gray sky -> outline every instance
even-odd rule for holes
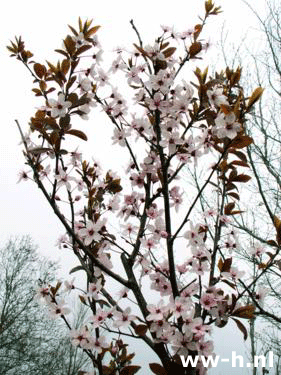
[[[1,46],[0,62],[2,69],[2,85],[1,105],[2,111],[0,149],[0,232],[1,244],[11,235],[29,233],[38,245],[42,253],[52,258],[62,260],[62,276],[66,276],[70,267],[77,264],[74,257],[58,250],[54,245],[59,235],[64,232],[40,192],[32,182],[16,184],[18,178],[17,174],[24,166],[24,160],[21,153],[20,138],[14,120],[18,119],[23,128],[27,130],[27,123],[35,108],[43,103],[31,93],[32,80],[27,70],[16,60],[9,58],[9,54],[5,47],[14,36],[22,35],[27,47],[35,54],[34,58],[42,63],[46,59],[55,61],[60,57],[52,51],[61,46],[62,39],[68,32],[67,24],[76,26],[78,17],[94,19],[93,23],[103,26],[99,32],[99,39],[104,49],[109,51],[118,46],[129,46],[136,41],[135,35],[129,23],[130,19],[134,20],[142,36],[144,43],[153,43],[154,38],[160,31],[160,24],[173,25],[180,31],[193,26],[197,21],[197,15],[203,14],[204,0],[175,0],[171,1],[155,0],[144,0],[137,2],[120,0],[116,1],[99,1],[85,0],[78,2],[49,0],[44,6],[42,2],[32,0],[22,1],[9,0],[5,4],[5,8],[0,16]],[[243,2],[239,0],[219,0],[215,5],[221,5],[224,12],[218,16],[211,18],[206,27],[204,35],[209,35],[214,44],[219,41],[222,24],[226,23],[225,27],[230,33],[230,39],[235,45],[240,43],[240,38],[252,27],[257,27],[256,19]],[[82,123],[89,138],[87,151],[93,150],[94,155],[105,167],[114,169],[119,163],[118,158],[111,159],[111,144],[109,134],[104,140],[104,131],[98,126],[105,126],[94,119]],[[229,357],[231,350],[236,350],[239,355],[245,352],[241,334],[231,325],[216,335],[216,351],[220,356]],[[240,374],[239,368],[220,367],[210,373],[218,375],[227,369],[228,375]],[[264,0],[250,1],[259,12],[263,12]],[[218,62],[215,57],[217,53],[213,46],[213,60]],[[209,62],[207,57],[204,64]],[[246,367],[242,373],[247,372]]]

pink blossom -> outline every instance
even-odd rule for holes
[[[61,168],[59,168],[57,175],[56,173],[57,186],[59,187],[64,185],[69,192],[71,190],[71,186],[70,181],[75,181],[75,178],[70,176],[70,175],[66,173],[66,171]]]
[[[65,291],[69,292],[74,289],[75,289],[74,280],[76,279],[74,278],[70,281],[65,280],[64,283],[65,287]]]
[[[136,319],[136,316],[130,314],[132,308],[128,307],[123,311],[121,313],[120,311],[116,311],[114,314],[114,326],[118,328],[123,327],[123,328],[127,328],[131,323],[132,321]]]
[[[206,293],[201,297],[200,302],[203,308],[206,308],[204,309],[209,310],[217,304],[215,299],[213,295],[209,293]]]
[[[61,93],[61,94],[58,95],[58,99],[57,100],[53,99],[48,99],[48,105],[51,111],[51,115],[53,118],[60,117],[64,117],[66,114],[69,107],[71,107],[72,103],[69,101],[65,101],[65,95]]]
[[[96,299],[98,298],[98,295],[102,288],[102,280],[100,277],[96,282],[90,283],[89,283],[86,296],[89,297]]]
[[[240,123],[236,121],[236,117],[233,111],[228,114],[224,114],[222,111],[217,117],[215,121],[216,126],[213,128],[213,132],[218,138],[222,138],[226,137],[230,139],[234,139],[239,131],[241,131],[241,125]]]
[[[142,174],[136,173],[132,173],[130,177],[130,178],[132,185],[132,186],[136,186],[140,188],[142,188],[144,185],[144,175]]]
[[[103,219],[102,220],[98,220],[95,224],[93,221],[89,220],[86,225],[86,227],[79,230],[79,235],[83,237],[84,238],[84,242],[86,246],[90,245],[93,241],[99,241],[102,237],[102,233],[100,233],[104,230],[106,221],[107,220]]]
[[[71,310],[67,307],[65,305],[64,301],[62,300],[59,302],[54,303],[49,303],[49,313],[52,318],[56,318],[60,316],[69,314]]]
[[[163,300],[162,299],[157,303],[159,304],[155,305],[151,304],[147,305],[147,310],[151,313],[145,318],[149,321],[156,321],[163,320],[164,318],[164,316],[168,310],[168,307],[165,305]]]
[[[17,183],[21,182],[22,180],[24,181],[26,181],[31,178],[28,175],[29,172],[30,174],[30,171],[25,171],[23,170],[18,173],[18,178],[19,176]]]
[[[69,246],[69,240],[68,236],[64,234],[65,235],[61,235],[57,240],[55,244],[56,247],[57,245],[59,249],[66,248]]]
[[[96,328],[100,327],[104,322],[107,318],[107,312],[101,309],[98,309],[96,313],[96,314],[91,317],[90,322],[93,323],[93,327]]]
[[[192,333],[190,332],[188,332],[184,334],[178,331],[171,337],[172,349],[179,355],[185,355],[190,351],[188,350],[192,350],[192,342],[191,344],[192,338]]]
[[[96,338],[91,341],[91,349],[93,349],[96,353],[101,354],[103,350],[104,349],[108,348],[109,345],[106,343],[106,339],[105,336],[101,336],[98,338]]]
[[[220,105],[225,104],[223,105],[228,105],[227,97],[223,94],[223,87],[216,85],[212,88],[213,89],[207,90],[207,95],[211,106],[215,106],[220,107]]]
[[[89,343],[90,335],[90,334],[86,327],[85,326],[80,329],[73,329],[69,332],[71,339],[72,344],[75,346],[79,346],[83,348]]]

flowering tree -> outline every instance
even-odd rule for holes
[[[240,319],[253,317],[255,305],[243,303],[243,298],[274,261],[278,253],[274,252],[269,263],[257,273],[254,280],[245,280],[243,290],[237,288],[237,281],[243,279],[243,271],[235,262],[233,250],[237,241],[232,225],[232,216],[242,212],[235,207],[239,196],[239,185],[248,181],[250,177],[239,170],[248,166],[245,150],[253,141],[247,132],[244,120],[263,91],[259,86],[247,99],[244,95],[240,82],[241,69],[228,70],[208,78],[208,70],[195,69],[196,83],[187,83],[188,65],[192,60],[201,59],[208,45],[201,37],[207,18],[221,12],[210,0],[205,3],[205,15],[193,28],[179,33],[170,27],[162,26],[162,32],[152,45],[144,45],[137,29],[131,20],[138,41],[130,52],[118,49],[109,70],[101,69],[102,49],[97,37],[98,26],[93,27],[91,21],[79,22],[78,30],[69,25],[71,32],[63,41],[63,48],[56,50],[64,58],[56,64],[35,62],[20,36],[7,49],[27,67],[34,79],[33,93],[45,101],[30,120],[30,132],[25,135],[17,121],[22,138],[26,162],[32,171],[22,170],[19,180],[34,180],[67,232],[58,240],[58,247],[72,250],[81,264],[70,272],[84,270],[87,277],[87,287],[79,294],[80,300],[92,311],[92,318],[77,330],[70,331],[73,344],[82,348],[92,360],[94,374],[135,374],[141,367],[131,364],[134,354],[128,354],[124,341],[127,335],[140,340],[158,356],[161,364],[153,363],[149,365],[153,374],[206,374],[214,348],[211,335],[212,324],[223,328],[231,317],[246,339],[248,331]],[[88,119],[92,107],[100,107],[113,126],[113,151],[119,146],[129,157],[126,173],[121,176],[111,170],[104,174],[97,161],[86,161],[71,139],[87,140],[86,134],[73,126],[75,118]],[[53,313],[67,321],[68,308],[62,303],[59,283],[55,286],[44,285],[40,291]],[[181,182],[186,163],[205,166],[198,191]],[[215,206],[205,211],[200,210],[200,197],[207,191],[212,191],[216,187]],[[113,85],[115,74],[128,85],[123,91],[133,93],[129,98]],[[183,358],[188,355],[195,362],[184,365]],[[222,240],[227,236],[229,246],[222,246]],[[76,286],[68,282],[69,290],[75,290]],[[276,221],[276,230],[280,232],[280,223]]]

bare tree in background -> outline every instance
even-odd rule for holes
[[[71,345],[67,332],[63,324],[56,320],[51,320],[42,309],[36,297],[36,288],[38,288],[38,278],[43,282],[49,282],[53,280],[57,266],[53,263],[39,257],[29,236],[20,238],[12,239],[0,249],[0,375],[9,375],[19,374],[25,375],[45,375],[49,374],[64,375],[75,375],[82,366],[87,364],[87,359],[80,350],[77,354],[77,349]]]

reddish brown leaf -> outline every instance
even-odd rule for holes
[[[220,269],[220,272],[229,272],[232,264],[232,258],[228,258],[224,260],[222,265]]]
[[[238,151],[233,149],[229,149],[229,153],[232,153],[239,157],[240,159],[246,163],[247,163],[247,158],[245,154],[241,151]]]
[[[281,220],[276,216],[274,216],[274,224],[276,231],[276,240],[279,246],[281,243]]]
[[[59,49],[55,49],[55,52],[59,53],[66,57],[67,59],[69,57],[68,53],[66,51]]]
[[[58,281],[55,287],[51,287],[50,289],[51,289],[53,295],[55,296],[60,287],[61,287],[62,283],[59,281]]]
[[[60,139],[59,135],[57,131],[54,131],[50,134],[49,139],[49,143],[54,146],[55,149],[58,153],[60,146]]]
[[[120,184],[121,180],[120,179],[116,179],[111,181],[107,184],[107,190],[112,193],[115,194],[121,191],[122,191],[122,186]]]
[[[57,72],[57,68],[51,63],[47,61],[47,63],[49,67],[49,69],[52,71],[50,72],[56,73]]]
[[[69,70],[70,66],[70,61],[68,59],[64,59],[61,64],[61,70],[64,75],[66,75]]]
[[[174,47],[171,47],[167,48],[167,49],[163,51],[163,55],[164,53],[165,58],[168,58],[173,55],[176,50],[176,48]]]
[[[227,194],[227,195],[232,197],[238,200],[240,200],[240,196],[236,193],[232,192],[228,193]]]
[[[238,172],[237,174],[237,169],[235,168],[233,169],[232,170],[230,174],[229,173],[228,181],[232,181],[236,176],[237,178]]]
[[[167,375],[167,373],[165,369],[160,364],[156,363],[150,363],[149,366],[152,372],[157,375]]]
[[[241,323],[242,322],[237,319],[233,318],[232,319],[236,324],[239,329],[243,334],[243,337],[246,342],[248,335],[248,333],[246,327]]]
[[[76,51],[75,56],[78,56],[83,53],[92,48],[92,46],[90,45],[84,45],[82,46]]]
[[[198,38],[201,32],[203,27],[202,24],[197,24],[196,26],[195,24],[194,31],[193,35],[194,37],[195,42]]]
[[[281,228],[281,221],[275,214],[274,219],[274,225],[277,231]]]
[[[254,318],[254,316],[255,306],[253,305],[246,305],[248,306],[244,306],[240,307],[234,311],[231,315],[234,316],[242,318],[249,319]]]
[[[63,40],[66,49],[70,56],[72,56],[76,48],[76,44],[72,37],[68,35],[64,40],[64,42]]]
[[[208,0],[206,1],[205,2],[205,7],[206,13],[208,13],[213,9],[214,5],[212,1],[213,0]]]
[[[169,42],[166,42],[160,45],[160,50],[162,50],[169,46]]]
[[[52,87],[46,91],[46,94],[48,94],[56,90],[54,87]]]
[[[37,96],[42,96],[43,95],[40,89],[34,88],[32,90],[36,95]]]
[[[235,203],[232,202],[228,203],[226,206],[225,204],[224,210],[224,214],[226,215],[230,215],[232,211],[235,206]]]
[[[155,67],[156,71],[162,70],[167,68],[167,62],[163,60],[156,59],[155,63]]]
[[[39,86],[40,88],[43,93],[47,88],[47,85],[45,81],[41,80],[40,79]]]
[[[104,365],[102,367],[102,374],[105,375],[111,375],[115,373],[114,369]]]
[[[138,325],[134,328],[135,332],[138,336],[144,336],[146,333],[148,329],[149,328],[145,325],[143,324],[139,324],[141,325]]]
[[[75,36],[78,36],[78,33],[77,32],[72,26],[68,25],[68,26]]]
[[[219,165],[219,170],[224,172],[227,171],[228,167],[227,161],[225,160],[223,160]]]
[[[83,140],[87,141],[87,137],[86,134],[79,130],[75,129],[71,129],[67,131],[66,130],[65,134],[69,134],[80,138]]]
[[[130,365],[125,367],[120,371],[120,375],[132,375],[137,373],[141,367],[140,366],[136,366]]]
[[[238,176],[233,179],[232,180],[232,181],[245,183],[249,181],[251,178],[250,176],[243,174],[239,174],[241,175],[236,175]]]
[[[237,136],[231,143],[231,147],[238,149],[241,149],[246,147],[253,143],[253,139],[250,137],[246,135],[240,135],[242,136]]]
[[[228,182],[225,187],[227,192],[233,190],[234,189],[238,190],[236,185],[231,182]]]
[[[96,25],[98,26],[95,26],[90,29],[84,34],[85,38],[89,38],[91,36],[96,33],[101,26],[100,25]]]
[[[192,43],[192,44],[189,49],[189,53],[190,57],[191,58],[195,57],[202,49],[202,45],[201,42],[196,42]]]
[[[235,211],[231,211],[230,215],[240,214],[246,212],[242,210],[233,210]]]
[[[220,107],[221,111],[226,115],[227,115],[233,112],[233,110],[231,106],[229,105],[221,104]]]
[[[34,71],[39,78],[42,79],[46,73],[47,71],[46,67],[44,65],[37,63],[35,63],[33,67]]]
[[[72,94],[68,95],[67,100],[71,102],[72,103],[72,107],[77,106],[78,100],[78,95],[75,93],[70,93]]]
[[[218,262],[218,268],[220,271],[221,273],[222,271],[223,265],[223,261],[221,257]]]
[[[236,165],[244,167],[248,167],[249,169],[249,166],[246,162],[241,160],[242,161],[236,160],[230,163],[232,165]]]
[[[70,130],[70,116],[71,115],[67,114],[65,116],[60,118],[59,121],[59,125],[65,130]]]
[[[69,80],[66,85],[67,90],[71,89],[70,88],[76,80],[77,77],[76,76],[72,76]],[[70,94],[69,96],[73,95],[77,95],[76,96],[78,95],[74,93]],[[68,99],[69,100],[71,101],[69,98],[68,96]],[[77,97],[77,101],[78,99],[78,97]]]
[[[255,89],[252,94],[250,98],[249,99],[247,109],[250,109],[253,105],[255,103],[259,100],[262,95],[262,94],[264,90],[263,88],[259,87]]]
[[[148,53],[140,47],[135,44],[133,44],[136,49],[144,56],[145,56],[149,57]]]

